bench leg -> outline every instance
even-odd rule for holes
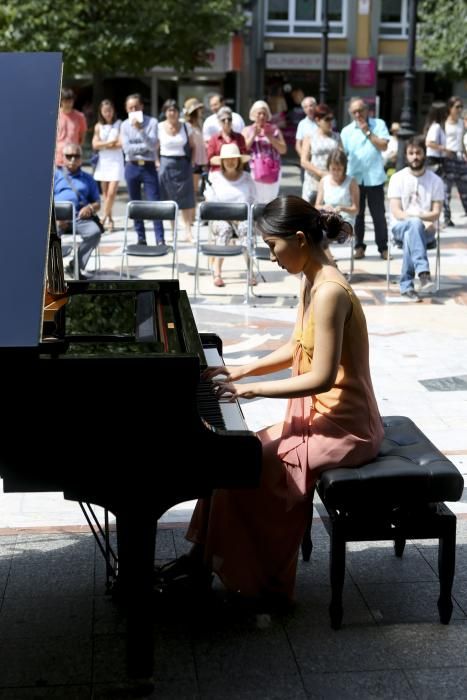
[[[456,530],[456,517],[452,512],[440,514],[443,519],[443,534],[439,537],[438,560],[438,568],[440,584],[440,595],[438,601],[438,607],[441,624],[449,624],[451,618],[453,607],[451,594],[454,576],[455,566]]]
[[[309,519],[308,520],[301,544],[301,548],[302,558],[304,562],[309,562],[312,553],[313,545],[311,535],[312,526],[313,522],[313,503],[311,503]]]
[[[394,547],[395,555],[400,558],[403,556],[404,548],[405,550],[406,541],[405,537],[399,534],[396,534],[394,538]]]
[[[330,537],[330,577],[332,593],[331,602],[329,608],[332,629],[338,630],[342,624],[343,614],[342,596],[345,574],[345,566],[346,542],[342,525],[337,521],[332,518],[332,523]]]

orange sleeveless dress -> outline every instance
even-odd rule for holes
[[[315,483],[321,472],[329,468],[357,466],[373,459],[378,452],[383,438],[383,428],[372,386],[369,367],[369,352],[366,322],[360,303],[349,286],[337,280],[325,280],[320,284],[338,284],[346,290],[351,302],[351,312],[344,327],[341,359],[335,383],[330,391],[313,396],[289,400],[284,422],[272,426],[258,433],[263,445],[263,467],[260,488],[253,490],[215,490],[210,499],[199,499],[187,533],[188,540],[204,545],[206,561],[219,576],[228,590],[255,597],[271,593],[293,598],[298,552],[309,515]],[[314,332],[313,306],[310,302],[307,313],[303,302],[294,332],[295,347],[292,369],[293,376],[309,371],[313,362]]]

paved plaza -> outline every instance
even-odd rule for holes
[[[276,699],[457,698],[467,697],[467,500],[461,502],[449,505],[458,515],[458,542],[453,617],[450,626],[439,625],[437,614],[437,542],[410,541],[402,559],[396,559],[390,542],[355,543],[348,546],[343,628],[337,632],[330,629],[327,610],[329,602],[328,537],[316,513],[313,529],[314,549],[310,563],[299,562],[295,609],[285,615],[261,615],[235,610],[225,603],[218,583],[213,607],[203,610],[188,601],[181,611],[157,605],[155,659],[156,689],[149,697],[177,699]],[[60,494],[0,494],[0,700],[39,698],[132,698],[124,673],[123,620],[105,592],[103,562],[76,504],[65,502]],[[367,256],[355,262],[352,284],[363,305],[369,329],[372,375],[381,415],[408,415],[464,474],[467,470],[467,223],[456,195],[453,200],[454,227],[441,230],[441,290],[418,304],[401,302],[396,281],[402,253],[393,250],[391,289],[386,290],[386,263],[377,254],[370,218],[367,222]],[[244,303],[245,277],[240,257],[225,261],[225,288],[216,291],[209,274],[201,275],[202,294],[191,303],[199,332],[216,331],[223,339],[226,364],[240,364],[281,344],[292,332],[299,281],[267,261],[260,264],[261,279],[249,304]],[[194,503],[184,503],[164,515],[158,532],[157,559],[165,560],[183,553],[188,548],[183,536]],[[126,194],[122,189],[115,208],[118,230],[102,236],[99,278],[112,279],[119,275]],[[285,402],[259,399],[242,405],[249,428],[255,430],[282,418]],[[150,261],[130,258],[130,276],[148,278],[170,278],[170,256]],[[179,284],[192,296],[195,246],[181,240],[179,247]],[[298,169],[287,165],[282,178],[284,192],[299,192]],[[348,246],[331,248],[341,270],[348,270]],[[435,251],[429,253],[433,274]],[[153,241],[153,232],[148,229],[148,244]],[[153,455],[157,466],[157,440]]]

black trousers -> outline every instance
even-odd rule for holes
[[[375,239],[378,250],[381,253],[388,249],[388,233],[385,213],[384,194],[384,184],[376,186],[371,186],[359,185],[360,195],[360,203],[359,212],[356,218],[355,225],[355,248],[366,248],[364,242],[364,217],[366,204],[367,200],[373,222],[375,231]]]

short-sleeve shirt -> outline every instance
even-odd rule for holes
[[[304,137],[308,135],[308,136],[314,133],[318,127],[315,121],[306,117],[300,121],[297,127],[296,136],[296,140],[303,141]]]
[[[406,167],[400,171],[393,174],[389,181],[387,199],[400,199],[402,211],[411,213],[416,218],[417,212],[424,211],[431,211],[433,202],[442,202],[444,199],[444,187],[442,179],[431,171],[427,169],[422,175],[418,176],[414,175],[410,168]],[[390,225],[391,229],[400,221],[391,215]]]
[[[86,172],[80,169],[73,173],[68,171],[64,168],[57,168],[54,175],[54,199],[57,201],[70,201],[74,203],[77,215],[81,208],[87,204],[96,202],[100,202],[100,195],[98,185],[92,176]]]
[[[356,180],[359,185],[372,186],[382,185],[386,179],[382,154],[372,143],[371,141],[357,125],[354,120],[341,130],[342,145],[348,157],[347,173]],[[368,118],[369,129],[378,137],[389,141],[390,135],[386,125],[382,119],[374,118]]]
[[[86,133],[87,127],[86,119],[83,113],[74,109],[68,113],[61,110],[59,111],[55,160],[55,165],[60,166],[64,165],[63,152],[64,145],[68,143],[81,145],[84,139]]]

